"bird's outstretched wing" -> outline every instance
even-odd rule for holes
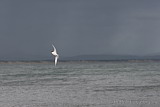
[[[55,66],[56,66],[58,58],[58,56],[56,56],[55,59]]]
[[[57,51],[54,45],[52,43],[53,50],[54,48],[53,52],[57,53]]]

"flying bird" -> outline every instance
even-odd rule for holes
[[[59,54],[58,56],[57,51],[53,44],[52,43],[53,51],[51,51],[52,54],[55,58],[55,66],[56,66],[58,58],[59,58]]]

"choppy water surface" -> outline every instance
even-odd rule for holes
[[[0,107],[159,107],[160,101],[160,62],[156,62],[150,61],[152,62],[61,62],[55,67],[52,62],[47,62],[35,63],[31,62],[23,63],[20,62],[16,63],[0,63]]]

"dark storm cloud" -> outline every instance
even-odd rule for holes
[[[0,21],[0,47],[1,51],[0,55],[0,59],[20,59],[31,58],[40,59],[51,58],[50,50],[52,49],[51,45],[53,42],[59,52],[60,56],[72,56],[82,54],[142,54],[159,53],[160,51],[159,47],[160,33],[160,17],[159,12],[160,8],[158,4],[160,3],[158,0],[91,0],[13,0],[2,0],[0,3],[0,15],[1,13]]]

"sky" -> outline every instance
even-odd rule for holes
[[[52,57],[51,52],[52,48],[51,44],[54,44],[60,56],[64,57],[80,55],[116,54],[142,55],[155,54],[160,54],[160,5],[159,7],[160,1],[158,0],[0,0],[0,60],[10,60],[33,59],[51,59]]]

